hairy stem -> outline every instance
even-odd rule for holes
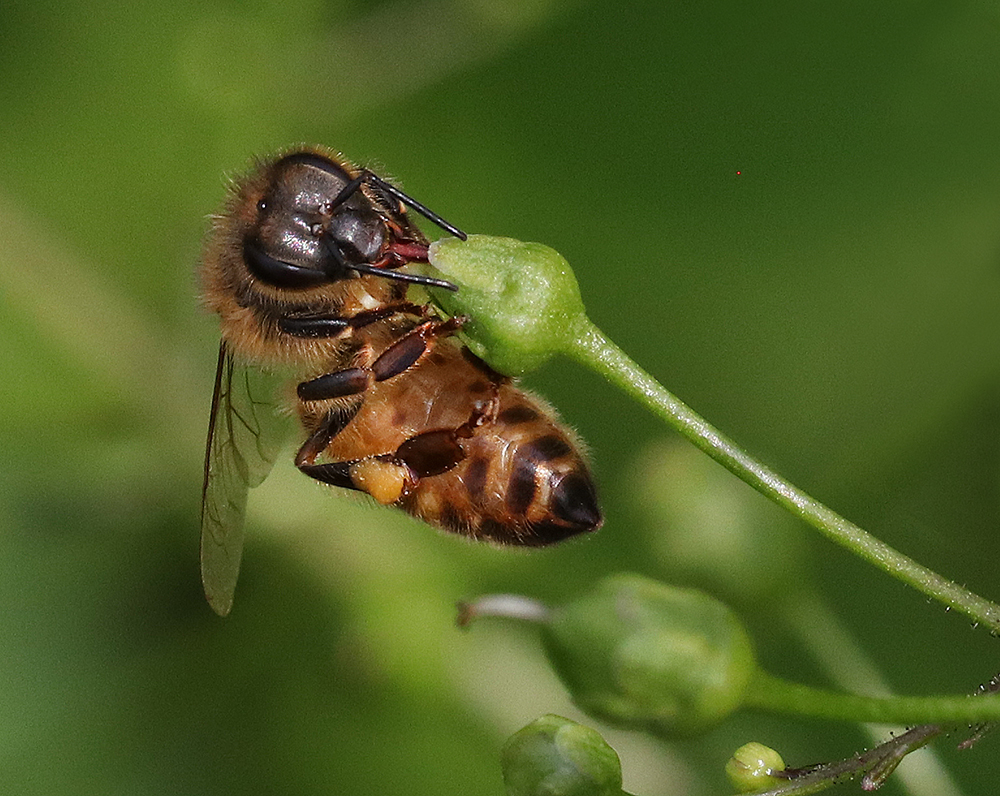
[[[1000,632],[1000,606],[982,598],[935,573],[880,541],[805,493],[751,456],[667,390],[637,365],[584,316],[580,316],[565,353],[598,372],[642,403],[704,452],[777,504],[821,531],[824,535],[898,579],[930,597],[988,627],[994,632]]]

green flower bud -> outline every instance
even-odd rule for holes
[[[751,742],[739,747],[727,763],[725,769],[729,782],[741,793],[755,793],[775,787],[788,781],[774,776],[773,772],[785,770],[785,763],[778,752],[757,742]]]
[[[616,753],[595,730],[556,715],[546,715],[529,724],[508,739],[502,753],[503,776],[508,796],[621,796],[622,778],[620,762]]]
[[[470,235],[467,241],[447,237],[431,244],[429,260],[442,277],[458,286],[458,292],[431,289],[435,300],[450,315],[466,315],[470,319],[463,328],[463,335],[470,348],[500,373],[515,377],[537,368],[553,354],[565,350],[586,317],[578,285],[569,264],[554,250],[541,244],[483,235]]]
[[[592,593],[554,611],[542,631],[551,662],[578,705],[593,716],[620,725],[651,730],[662,735],[696,734],[712,727],[740,706],[748,682],[756,666],[748,633],[728,607],[701,591],[668,586],[636,575],[616,575],[602,581]]]

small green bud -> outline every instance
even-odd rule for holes
[[[775,787],[787,781],[774,776],[774,772],[785,770],[785,764],[779,753],[773,749],[756,742],[750,742],[737,749],[726,765],[725,770],[730,783],[741,793],[754,793]]]
[[[539,718],[510,737],[504,747],[502,754],[503,776],[508,796],[621,796],[622,778],[620,761],[616,753],[595,730],[561,717],[550,714]]]
[[[553,611],[543,630],[548,655],[576,703],[590,714],[618,725],[651,730],[662,735],[688,735],[708,730],[739,707],[755,665],[751,643],[745,629],[727,606],[700,591],[672,587],[635,575],[616,575],[603,580],[591,593]]]
[[[470,348],[499,372],[509,376],[518,376],[537,368],[553,354],[566,350],[586,317],[577,281],[567,261],[554,250],[541,244],[483,235],[470,235],[467,241],[447,237],[430,245],[429,260],[444,278],[458,286],[458,292],[431,289],[435,300],[450,315],[466,315],[470,319],[463,328],[463,334]]]

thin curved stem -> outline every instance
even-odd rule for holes
[[[580,318],[566,354],[600,373],[643,404],[699,448],[751,486],[779,505],[819,530],[829,538],[898,579],[930,597],[986,626],[996,633],[1000,633],[1000,606],[957,585],[888,546],[802,491],[748,454],[667,390],[637,365],[586,318]]]
[[[777,713],[843,721],[911,726],[919,724],[974,724],[1000,720],[1000,695],[986,694],[973,697],[968,695],[944,695],[920,697],[903,696],[872,697],[824,690],[778,678],[758,670],[749,683],[742,706]]]

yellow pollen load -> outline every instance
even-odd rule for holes
[[[418,504],[421,516],[428,517],[437,517],[441,516],[442,510],[441,500],[438,494],[432,491],[425,491],[417,495]]]
[[[392,504],[402,496],[406,483],[407,472],[405,467],[387,462],[371,459],[366,459],[351,465],[350,474],[352,481],[361,489],[369,494],[379,503],[385,505]]]

